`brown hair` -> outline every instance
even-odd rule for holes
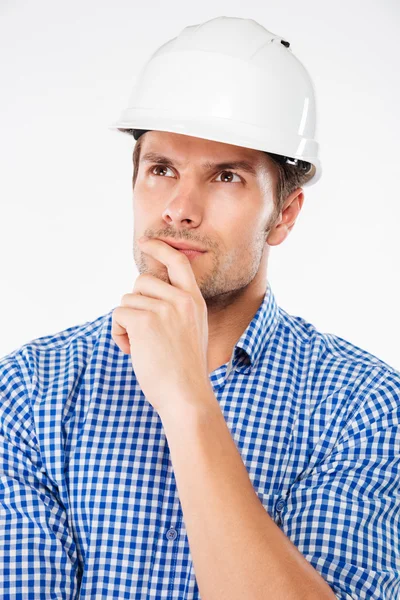
[[[314,167],[309,173],[305,173],[295,166],[283,162],[279,156],[268,152],[264,152],[270,159],[268,166],[272,160],[277,172],[277,184],[275,192],[275,213],[274,218],[278,217],[281,211],[285,201],[290,194],[297,189],[302,187],[312,176],[315,171]],[[134,189],[138,173],[141,147],[144,135],[140,135],[135,144],[133,155],[133,167],[132,188]],[[133,130],[120,130],[131,134],[133,136]]]

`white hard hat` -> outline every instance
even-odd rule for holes
[[[316,103],[312,80],[302,63],[293,55],[288,41],[266,29],[253,19],[220,16],[200,24],[185,27],[178,36],[165,43],[155,51],[139,73],[129,99],[128,106],[109,128],[132,133],[137,139],[143,129],[173,132],[272,153],[285,162],[296,166],[311,177],[304,185],[312,185],[320,179],[322,170],[318,154],[318,143],[315,139],[316,123]]]

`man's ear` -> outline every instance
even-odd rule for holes
[[[270,246],[279,245],[284,241],[291,231],[302,208],[304,200],[303,188],[298,188],[292,192],[285,201],[281,210],[278,220],[269,233],[267,237],[266,241]]]

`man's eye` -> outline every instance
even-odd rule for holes
[[[234,171],[224,170],[226,171],[222,171],[218,176],[227,174],[231,175],[235,175],[239,180],[239,184],[242,181],[240,177],[237,173],[233,172]],[[231,182],[236,183],[232,181],[231,181],[229,183]]]
[[[151,166],[150,171],[153,175],[154,174],[154,170],[157,169],[161,168],[162,169],[168,169],[170,168],[163,165],[156,165],[152,167]]]

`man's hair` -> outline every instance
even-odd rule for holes
[[[301,187],[311,178],[311,174],[302,172],[298,167],[278,161],[276,155],[263,151],[269,159],[268,166],[269,168],[272,161],[277,173],[277,184],[274,197],[275,211],[274,218],[278,217],[287,198],[293,191]],[[136,142],[133,153],[133,167],[132,188],[134,189],[137,177],[142,143],[144,135],[141,135]],[[128,132],[133,134],[133,129]]]

